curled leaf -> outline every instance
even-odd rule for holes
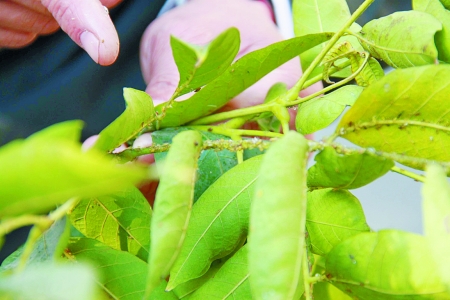
[[[376,58],[384,60],[387,64],[395,68],[404,68],[429,64],[434,64],[438,56],[438,54],[434,40],[436,33],[442,29],[441,23],[432,16],[426,13],[415,11],[407,11],[403,12],[397,12],[383,18],[372,20],[363,27],[360,33],[362,38],[360,41],[363,46],[370,54]]]

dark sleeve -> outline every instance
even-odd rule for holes
[[[134,0],[125,2],[109,12],[118,31],[121,44],[118,60],[111,66],[103,67],[94,63],[87,54],[74,43],[62,31],[47,37],[41,37],[31,46],[18,50],[4,50],[0,52],[0,145],[16,138],[21,138],[57,122],[74,119],[80,119],[85,121],[84,137],[96,134],[124,110],[124,101],[122,95],[122,87],[131,87],[143,90],[145,86],[142,77],[139,64],[139,43],[144,30],[156,17],[165,0]]]
[[[363,25],[372,19],[376,19],[390,14],[397,11],[403,11],[412,9],[410,0],[399,0],[395,1],[389,0],[377,0],[372,4],[357,22],[358,24]],[[348,3],[351,10],[352,11],[356,10],[363,1],[364,0],[348,0]]]

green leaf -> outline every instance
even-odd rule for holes
[[[226,262],[215,275],[215,276],[208,281],[194,293],[188,297],[189,300],[218,299],[252,299],[251,291],[250,290],[248,265],[247,260],[247,247],[244,246],[239,250],[229,259]]]
[[[149,276],[147,282],[146,294],[149,295],[152,289],[159,285],[160,281],[165,279],[169,274],[172,267],[179,254],[184,241],[191,213],[193,201],[195,180],[197,167],[197,161],[202,148],[202,139],[200,133],[196,131],[184,131],[175,136],[171,147],[166,158],[160,181],[155,198],[154,213],[151,224],[151,250],[149,258]]]
[[[69,237],[69,224],[65,218],[58,220],[46,231],[42,235],[36,242],[32,251],[30,254],[26,264],[27,267],[39,264],[52,262],[56,259],[60,258],[67,244]],[[19,260],[23,252],[23,248],[22,246],[3,261],[0,268],[0,272],[12,270],[18,266]]]
[[[194,198],[195,203],[208,187],[227,171],[236,165],[237,165],[237,158],[236,153],[226,150],[217,151],[213,149],[202,151],[198,161],[198,165],[197,180],[195,185]],[[169,128],[158,131],[152,133],[152,139],[155,144],[172,143],[172,138],[178,133],[189,129],[189,127],[181,127],[177,128]],[[208,132],[201,132],[202,138],[203,141],[208,140],[231,139],[228,137]],[[163,161],[166,156],[166,153],[155,153],[155,159],[157,163]]]
[[[102,154],[95,151],[83,152],[79,143],[56,137],[52,134],[36,134],[25,140],[16,140],[0,148],[0,164],[2,171],[0,175],[0,218],[7,216],[29,213],[45,212],[66,201],[72,197],[94,197],[114,192],[137,183],[147,177],[146,170],[134,165],[118,166]]]
[[[366,88],[356,102],[343,117],[337,128],[336,132],[346,139],[362,147],[371,147],[381,151],[399,153],[409,156],[430,159],[440,161],[450,161],[450,152],[446,150],[450,147],[450,112],[448,108],[448,96],[450,92],[450,87],[447,79],[450,75],[450,65],[434,65],[394,71],[379,81]],[[422,164],[410,165],[416,168],[423,168]]]
[[[258,156],[247,160],[228,171],[206,190],[194,206],[185,241],[182,247],[181,252],[171,272],[168,289],[172,289],[183,283],[201,276],[206,273],[214,260],[222,258],[235,251],[236,247],[240,246],[247,236],[248,228],[250,203],[262,156]]]
[[[331,284],[327,282],[319,282],[314,284],[313,295],[314,295],[314,299],[327,300],[352,300],[354,299],[347,295]]]
[[[367,86],[379,80],[383,77],[385,76],[384,71],[380,63],[375,59],[371,57],[368,61],[366,65],[361,72],[357,75],[355,79],[358,85],[363,86]],[[358,59],[360,63],[357,68],[353,68],[351,72],[356,72],[360,66],[364,62],[364,58],[361,56],[359,56]]]
[[[335,149],[331,147],[325,147],[315,158],[316,164],[308,170],[308,174],[307,183],[309,188],[325,188],[330,187],[340,189],[354,189],[366,185],[387,173],[394,165],[393,161],[387,159],[382,157],[377,157],[364,153],[358,153],[342,155],[337,153]]]
[[[439,165],[429,165],[426,171],[426,180],[423,186],[422,195],[423,193],[423,215],[424,231],[425,235],[429,240],[431,251],[434,255],[442,279],[450,291],[450,262],[447,258],[450,251],[450,187],[444,170]]]
[[[179,285],[174,289],[172,290],[174,294],[178,296],[181,300],[182,298],[189,299],[190,295],[211,279],[215,277],[216,274],[227,260],[228,257],[224,257],[226,258],[216,260],[212,263],[209,269],[205,274],[198,278],[189,281]]]
[[[140,259],[130,253],[113,249],[95,240],[87,238],[72,238],[69,242],[69,253],[70,259],[79,262],[88,263],[93,266],[99,275],[99,279],[95,281],[109,297],[115,299],[140,299],[144,296],[145,284],[147,273],[147,264]]]
[[[273,115],[273,112],[265,112],[256,117],[256,120],[259,126],[262,130],[267,131],[280,132],[282,128],[281,129],[281,124],[279,120]],[[274,84],[269,90],[263,103],[269,103],[275,100],[282,95],[287,93],[288,91],[287,87],[285,83],[280,82]]]
[[[450,235],[450,187],[444,170],[439,165],[431,165],[427,167],[426,174],[426,180],[423,186],[423,193],[424,201],[423,199],[424,221],[424,234],[429,237],[439,237],[445,239],[446,236]]]
[[[262,49],[254,51],[244,56],[233,64],[222,74],[215,79],[193,96],[187,100],[174,103],[163,120],[159,124],[159,128],[178,126],[215,111],[226,104],[230,100],[255,83],[271,71],[310,48],[319,44],[327,40],[331,37],[331,33],[321,33],[323,34],[309,35],[276,43]],[[164,103],[155,108],[157,112],[161,112]]]
[[[442,4],[447,10],[450,9],[450,0],[440,0],[440,1]]]
[[[363,232],[370,231],[365,219],[364,213],[359,200],[346,190],[323,189],[308,193],[308,198],[307,221],[306,226],[310,239],[312,252],[319,255],[325,256],[333,247],[349,237]]]
[[[165,290],[167,283],[166,281],[163,281],[154,289],[153,290],[148,298],[148,299],[157,300],[176,300],[181,299],[175,295],[173,291],[165,291]]]
[[[448,63],[450,62],[450,13],[443,5],[439,0],[412,0],[413,10],[416,10],[428,13],[433,16],[442,23],[442,31],[438,32],[435,37],[435,40],[439,55],[438,54],[439,59]],[[450,4],[450,2],[446,4]]]
[[[115,249],[120,250],[127,251],[145,261],[148,259],[150,242],[150,224],[152,211],[148,202],[138,189],[133,187],[112,195],[86,199],[81,200],[70,214],[70,219],[74,227],[82,233],[86,237],[95,239]]]
[[[309,34],[314,34],[328,32],[335,32],[345,25],[345,24],[351,15],[346,0],[294,0],[293,5],[294,31],[296,36],[303,36]],[[322,50],[325,46],[325,43],[324,43],[306,51],[300,55],[303,72],[307,69],[311,63]],[[356,38],[350,36],[340,39],[340,41],[348,40],[352,45],[360,45]],[[311,76],[312,77],[322,73],[323,66],[320,66],[315,69]]]
[[[232,27],[223,32],[207,45],[201,46],[190,45],[172,36],[171,39],[171,45],[174,58],[180,74],[180,80],[175,95],[180,96],[200,88],[224,72],[232,62],[239,50],[240,43],[239,32],[236,28]]]
[[[385,17],[371,21],[364,26],[360,34],[363,39],[360,41],[364,48],[372,54],[376,58],[384,60],[387,64],[395,68],[404,68],[432,64],[436,62],[438,54],[434,41],[435,33],[443,29],[441,23],[429,14],[417,11],[406,11],[402,12],[397,12]]]
[[[427,299],[450,299],[450,295],[441,281],[440,275],[436,270],[437,266],[434,262],[430,252],[430,248],[425,237],[409,233],[392,230],[384,230],[377,233],[362,233],[349,238],[336,246],[327,254],[326,267],[327,276],[333,284],[352,297],[362,299],[406,299],[410,300]]]
[[[80,120],[70,120],[72,121],[67,121],[55,124],[41,130],[33,134],[26,139],[29,140],[53,140],[51,141],[58,140],[63,140],[75,142],[80,142],[81,133],[84,123]]]
[[[135,136],[144,128],[153,122],[155,118],[155,115],[152,98],[145,92],[130,88],[124,88],[123,93],[126,105],[125,111],[116,119],[104,129],[100,133],[98,138],[93,148],[103,151],[110,152]]]
[[[90,267],[82,264],[72,265],[60,265],[46,264],[44,265],[34,266],[26,269],[22,272],[11,276],[4,276],[0,277],[0,291],[1,299],[46,299],[50,300],[65,299],[71,300],[86,299],[96,299],[95,286],[95,275]]]
[[[298,108],[298,112],[296,118],[296,127],[297,131],[303,134],[308,134],[313,133],[328,126],[338,118],[344,110],[346,106],[351,106],[356,100],[364,89],[365,88],[355,85],[349,85],[343,87],[324,96],[319,97],[299,105]]]
[[[306,181],[306,164],[308,153],[308,143],[306,139],[295,131],[291,131],[282,138],[273,143],[264,156],[257,181],[255,185],[255,191],[251,206],[249,234],[248,241],[250,281],[253,296],[258,299],[298,299],[303,292],[302,260],[305,247],[305,233],[307,192]]]

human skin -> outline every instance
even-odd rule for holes
[[[52,34],[60,28],[68,34],[74,42],[84,49],[97,64],[104,65],[111,65],[116,59],[119,52],[119,41],[117,33],[105,7],[110,8],[118,4],[121,0],[40,0],[2,0],[0,4],[0,48],[21,48],[31,44],[38,36]]]
[[[140,53],[141,57],[141,67],[147,87],[146,92],[150,94],[156,105],[170,98],[178,83],[179,75],[170,48],[170,34],[191,44],[206,44],[223,31],[230,27],[236,27],[240,30],[241,44],[237,59],[249,52],[262,48],[284,39],[272,19],[271,13],[266,5],[260,1],[238,0],[191,0],[186,4],[167,12],[149,25],[142,38]],[[251,106],[262,102],[269,88],[276,82],[285,82],[290,88],[301,77],[300,60],[296,58],[278,68],[232,100],[229,105],[234,108]]]
[[[160,17],[149,25],[142,38],[140,50],[141,67],[144,79],[147,85],[146,92],[151,95],[156,105],[168,100],[178,84],[179,76],[170,47],[170,34],[191,44],[205,44],[229,27],[235,26],[240,30],[241,42],[238,58],[250,52],[264,47],[284,39],[273,22],[271,13],[266,5],[258,1],[244,0],[191,0],[186,4],[171,10]],[[0,6],[0,47],[16,48],[25,46],[32,42],[37,36],[53,32],[60,26],[76,43],[86,50],[93,60],[101,65],[109,65],[115,61],[119,52],[119,42],[116,30],[103,6],[111,7],[118,4],[120,0],[54,0],[7,0],[0,2],[14,8],[17,14],[23,13],[22,19],[30,18],[40,25],[38,32],[22,32],[27,26],[18,24],[13,28],[8,27],[4,30],[7,18]],[[300,59],[295,58],[270,73],[248,89],[230,101],[225,109],[232,109],[254,105],[262,102],[269,88],[277,82],[285,82],[289,88],[301,77]],[[149,147],[152,143],[150,134],[144,134],[135,141],[134,147]],[[154,161],[153,154],[139,158],[141,162],[150,163]],[[305,95],[317,90],[320,86],[314,85],[300,94]],[[87,147],[95,142],[95,137],[85,142],[84,146]],[[154,183],[146,194],[153,195]],[[11,46],[6,43],[17,43]]]

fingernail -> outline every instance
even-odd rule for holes
[[[99,55],[99,42],[95,35],[88,31],[84,31],[80,36],[80,40],[83,48],[96,63],[98,63]]]

